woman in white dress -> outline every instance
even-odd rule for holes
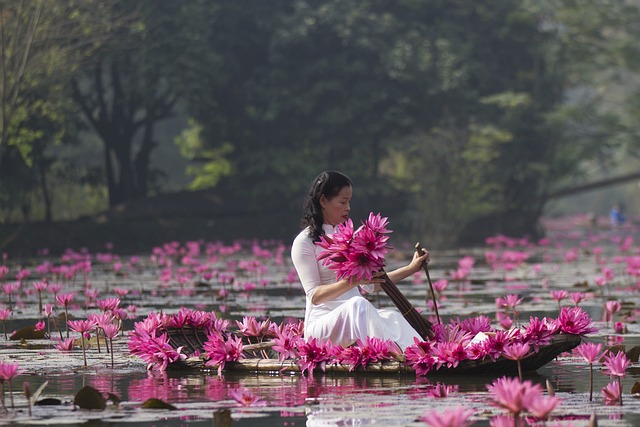
[[[316,245],[322,235],[332,235],[335,227],[348,219],[352,194],[352,184],[350,179],[342,173],[334,171],[324,171],[313,182],[304,205],[303,224],[304,228],[293,241],[291,253],[294,266],[299,276],[306,295],[306,306],[304,328],[305,340],[314,337],[347,347],[359,339],[363,341],[368,337],[393,340],[403,349],[414,343],[414,338],[422,339],[397,309],[376,309],[360,292],[360,288],[370,292],[378,289],[382,279],[373,278],[372,283],[364,283],[353,278],[336,279],[336,273],[317,260],[323,249]],[[395,284],[419,271],[424,263],[429,261],[429,253],[425,250],[422,256],[415,254],[409,264],[387,274]]]

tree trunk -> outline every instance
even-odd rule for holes
[[[50,190],[49,192],[47,181],[47,171],[46,162],[43,156],[39,155],[35,160],[38,167],[39,178],[43,199],[45,206],[45,222],[50,223],[52,222],[52,211],[51,206],[52,204]]]
[[[148,191],[149,168],[151,152],[157,145],[153,140],[154,123],[151,118],[154,113],[148,110],[147,113],[147,119],[144,126],[144,133],[141,147],[135,159],[135,170],[139,191],[142,196],[146,195]]]

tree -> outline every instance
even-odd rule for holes
[[[103,141],[105,166],[110,205],[113,206],[124,201],[146,196],[148,191],[150,157],[155,146],[154,129],[158,122],[171,116],[177,99],[175,88],[171,83],[170,74],[175,69],[177,49],[173,43],[176,14],[181,6],[169,1],[155,2],[139,2],[132,6],[131,2],[118,2],[107,11],[109,21],[121,22],[125,19],[135,19],[129,26],[116,26],[111,42],[104,45],[85,59],[88,72],[75,78],[72,83],[73,98],[94,130]]]
[[[105,5],[105,2],[93,1],[68,0],[52,2],[42,0],[24,1],[0,0],[0,161],[8,146],[12,145],[18,148],[26,162],[29,163],[30,144],[37,135],[29,135],[28,129],[23,126],[32,108],[41,100],[32,95],[37,92],[49,94],[57,90],[56,96],[62,96],[61,88],[68,80],[76,64],[76,56],[81,50],[89,51],[104,39],[104,27],[99,20],[99,16],[89,12],[95,12],[95,5]]]
[[[98,2],[68,0],[56,2],[40,1],[2,1],[0,4],[0,164],[2,169],[0,185],[9,196],[3,203],[7,212],[19,204],[25,220],[30,218],[34,200],[33,192],[39,187],[44,201],[45,219],[52,220],[51,197],[47,184],[47,173],[52,161],[45,153],[51,145],[71,141],[70,126],[73,122],[73,112],[69,107],[64,89],[74,70],[79,52],[89,50],[103,38],[102,27],[94,15],[87,13],[87,7]]]

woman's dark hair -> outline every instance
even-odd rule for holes
[[[316,177],[312,183],[303,206],[303,210],[302,227],[310,227],[309,236],[315,241],[320,241],[320,236],[324,234],[322,227],[323,223],[323,219],[320,201],[322,194],[329,200],[337,196],[343,188],[352,186],[352,182],[350,178],[340,172],[334,171],[324,171]]]

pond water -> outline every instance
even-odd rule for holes
[[[18,364],[22,372],[10,381],[14,406],[10,405],[9,382],[4,383],[6,412],[0,416],[0,425],[60,424],[81,425],[343,426],[354,425],[426,425],[418,419],[427,412],[460,406],[473,409],[472,426],[488,426],[504,410],[492,405],[486,386],[500,376],[459,376],[356,373],[344,374],[319,372],[311,377],[297,373],[240,373],[193,370],[148,371],[143,361],[128,353],[126,331],[151,312],[176,312],[182,307],[216,312],[221,317],[238,320],[248,315],[279,322],[304,317],[304,294],[292,271],[287,247],[279,242],[240,242],[227,246],[220,243],[190,242],[182,245],[174,242],[135,257],[118,255],[115,247],[93,255],[79,249],[58,257],[44,255],[16,261],[9,253],[3,264],[10,270],[0,276],[3,289],[1,310],[11,306],[12,315],[3,322],[7,333],[46,319],[40,312],[34,284],[46,278],[50,286],[41,293],[42,304],[54,304],[52,318],[65,314],[51,290],[74,295],[68,311],[76,320],[99,311],[97,300],[118,297],[127,317],[122,326],[126,333],[113,339],[113,355],[93,345],[86,350],[87,367],[80,346],[67,353],[56,349],[51,339],[0,340],[0,362]],[[448,283],[439,296],[439,313],[443,320],[485,315],[498,324],[496,298],[514,294],[523,299],[512,321],[526,324],[530,316],[556,318],[559,306],[574,306],[568,296],[557,303],[550,291],[582,292],[585,299],[578,304],[590,315],[599,331],[586,337],[590,341],[611,345],[624,345],[627,350],[640,345],[638,314],[639,276],[631,267],[640,255],[638,247],[639,229],[631,225],[612,231],[603,225],[592,229],[581,217],[548,223],[549,239],[535,244],[522,240],[496,238],[488,247],[443,251],[431,248],[430,276],[433,282]],[[604,405],[600,390],[610,382],[601,365],[594,368],[594,399],[589,401],[589,365],[576,355],[564,354],[537,371],[523,377],[546,388],[549,383],[561,401],[547,425],[586,426],[594,413],[600,426],[640,426],[640,399],[630,391],[640,376],[638,361],[630,365],[623,380],[623,405]],[[104,411],[79,410],[73,404],[75,394],[85,385],[119,397],[119,404],[109,403]],[[397,285],[413,305],[430,314],[428,287],[423,272]],[[21,387],[27,381],[33,391],[44,385],[39,398],[59,399],[60,405],[33,407],[31,415]],[[264,402],[264,406],[241,406],[229,392],[244,387]],[[409,259],[412,245],[392,242],[396,249],[387,261],[390,268]],[[155,397],[175,406],[176,410],[141,409],[141,402]],[[622,305],[612,321],[604,321],[606,301],[618,301]],[[377,306],[392,306],[384,294],[369,296]],[[475,261],[466,273],[459,267],[464,258]],[[50,322],[53,338],[67,337]],[[616,332],[613,321],[622,322],[624,330]],[[435,391],[446,389],[446,397],[434,397]],[[4,285],[20,282],[16,289]]]

